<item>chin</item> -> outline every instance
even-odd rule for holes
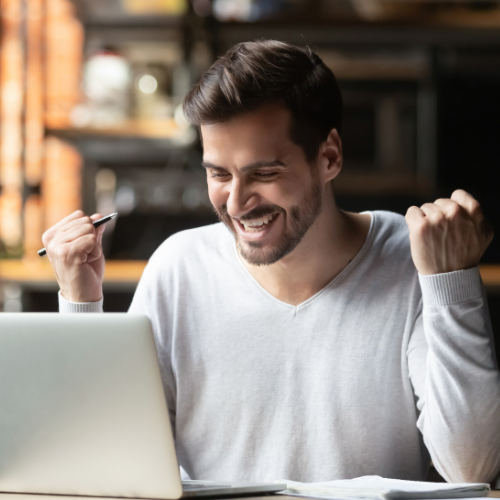
[[[290,253],[294,249],[296,245],[292,247],[287,240],[287,238],[283,238],[283,240],[280,244],[266,245],[260,242],[244,242],[243,244],[237,238],[237,245],[239,253],[249,264],[256,266],[266,266],[274,264]]]

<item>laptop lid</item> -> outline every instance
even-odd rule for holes
[[[180,498],[182,490],[175,450],[150,322],[146,316],[127,314],[78,314],[72,315],[24,313],[20,314],[0,314],[0,491],[31,493],[160,498]]]

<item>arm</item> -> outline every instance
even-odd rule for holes
[[[417,319],[408,349],[409,374],[417,397],[417,406],[420,412],[417,424],[423,434],[425,443],[439,472],[449,481],[490,481],[500,467],[500,377],[495,362],[491,326],[477,265],[493,236],[476,200],[463,191],[455,191],[450,200],[439,199],[433,204],[425,204],[421,208],[411,207],[406,217],[409,228],[412,257],[419,274],[423,305],[421,316]]]
[[[60,312],[93,312],[102,311],[102,284],[104,272],[104,258],[102,250],[102,236],[106,226],[95,228],[91,222],[102,217],[98,214],[88,217],[81,211],[76,211],[46,231],[42,238],[50,261],[60,288],[59,297]]]
[[[416,394],[419,413],[417,423],[437,470],[450,482],[466,482],[491,481],[500,468],[500,377],[495,362],[491,326],[477,268],[432,276],[420,276],[423,303],[422,314],[417,320],[408,348],[408,358],[409,374]]]

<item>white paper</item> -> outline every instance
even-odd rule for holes
[[[287,484],[287,489],[280,494],[287,494],[339,500],[358,498],[363,499],[380,499],[384,500],[395,499],[442,499],[467,498],[487,496],[491,489],[487,483],[438,483],[409,481],[383,478],[379,476],[364,476],[354,479],[312,483],[303,483],[286,480],[280,480],[276,482]]]

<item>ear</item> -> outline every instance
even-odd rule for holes
[[[342,142],[336,129],[332,129],[329,134],[325,142],[321,144],[318,156],[318,169],[322,180],[325,184],[335,178],[339,173],[342,167],[343,162],[342,149]]]

